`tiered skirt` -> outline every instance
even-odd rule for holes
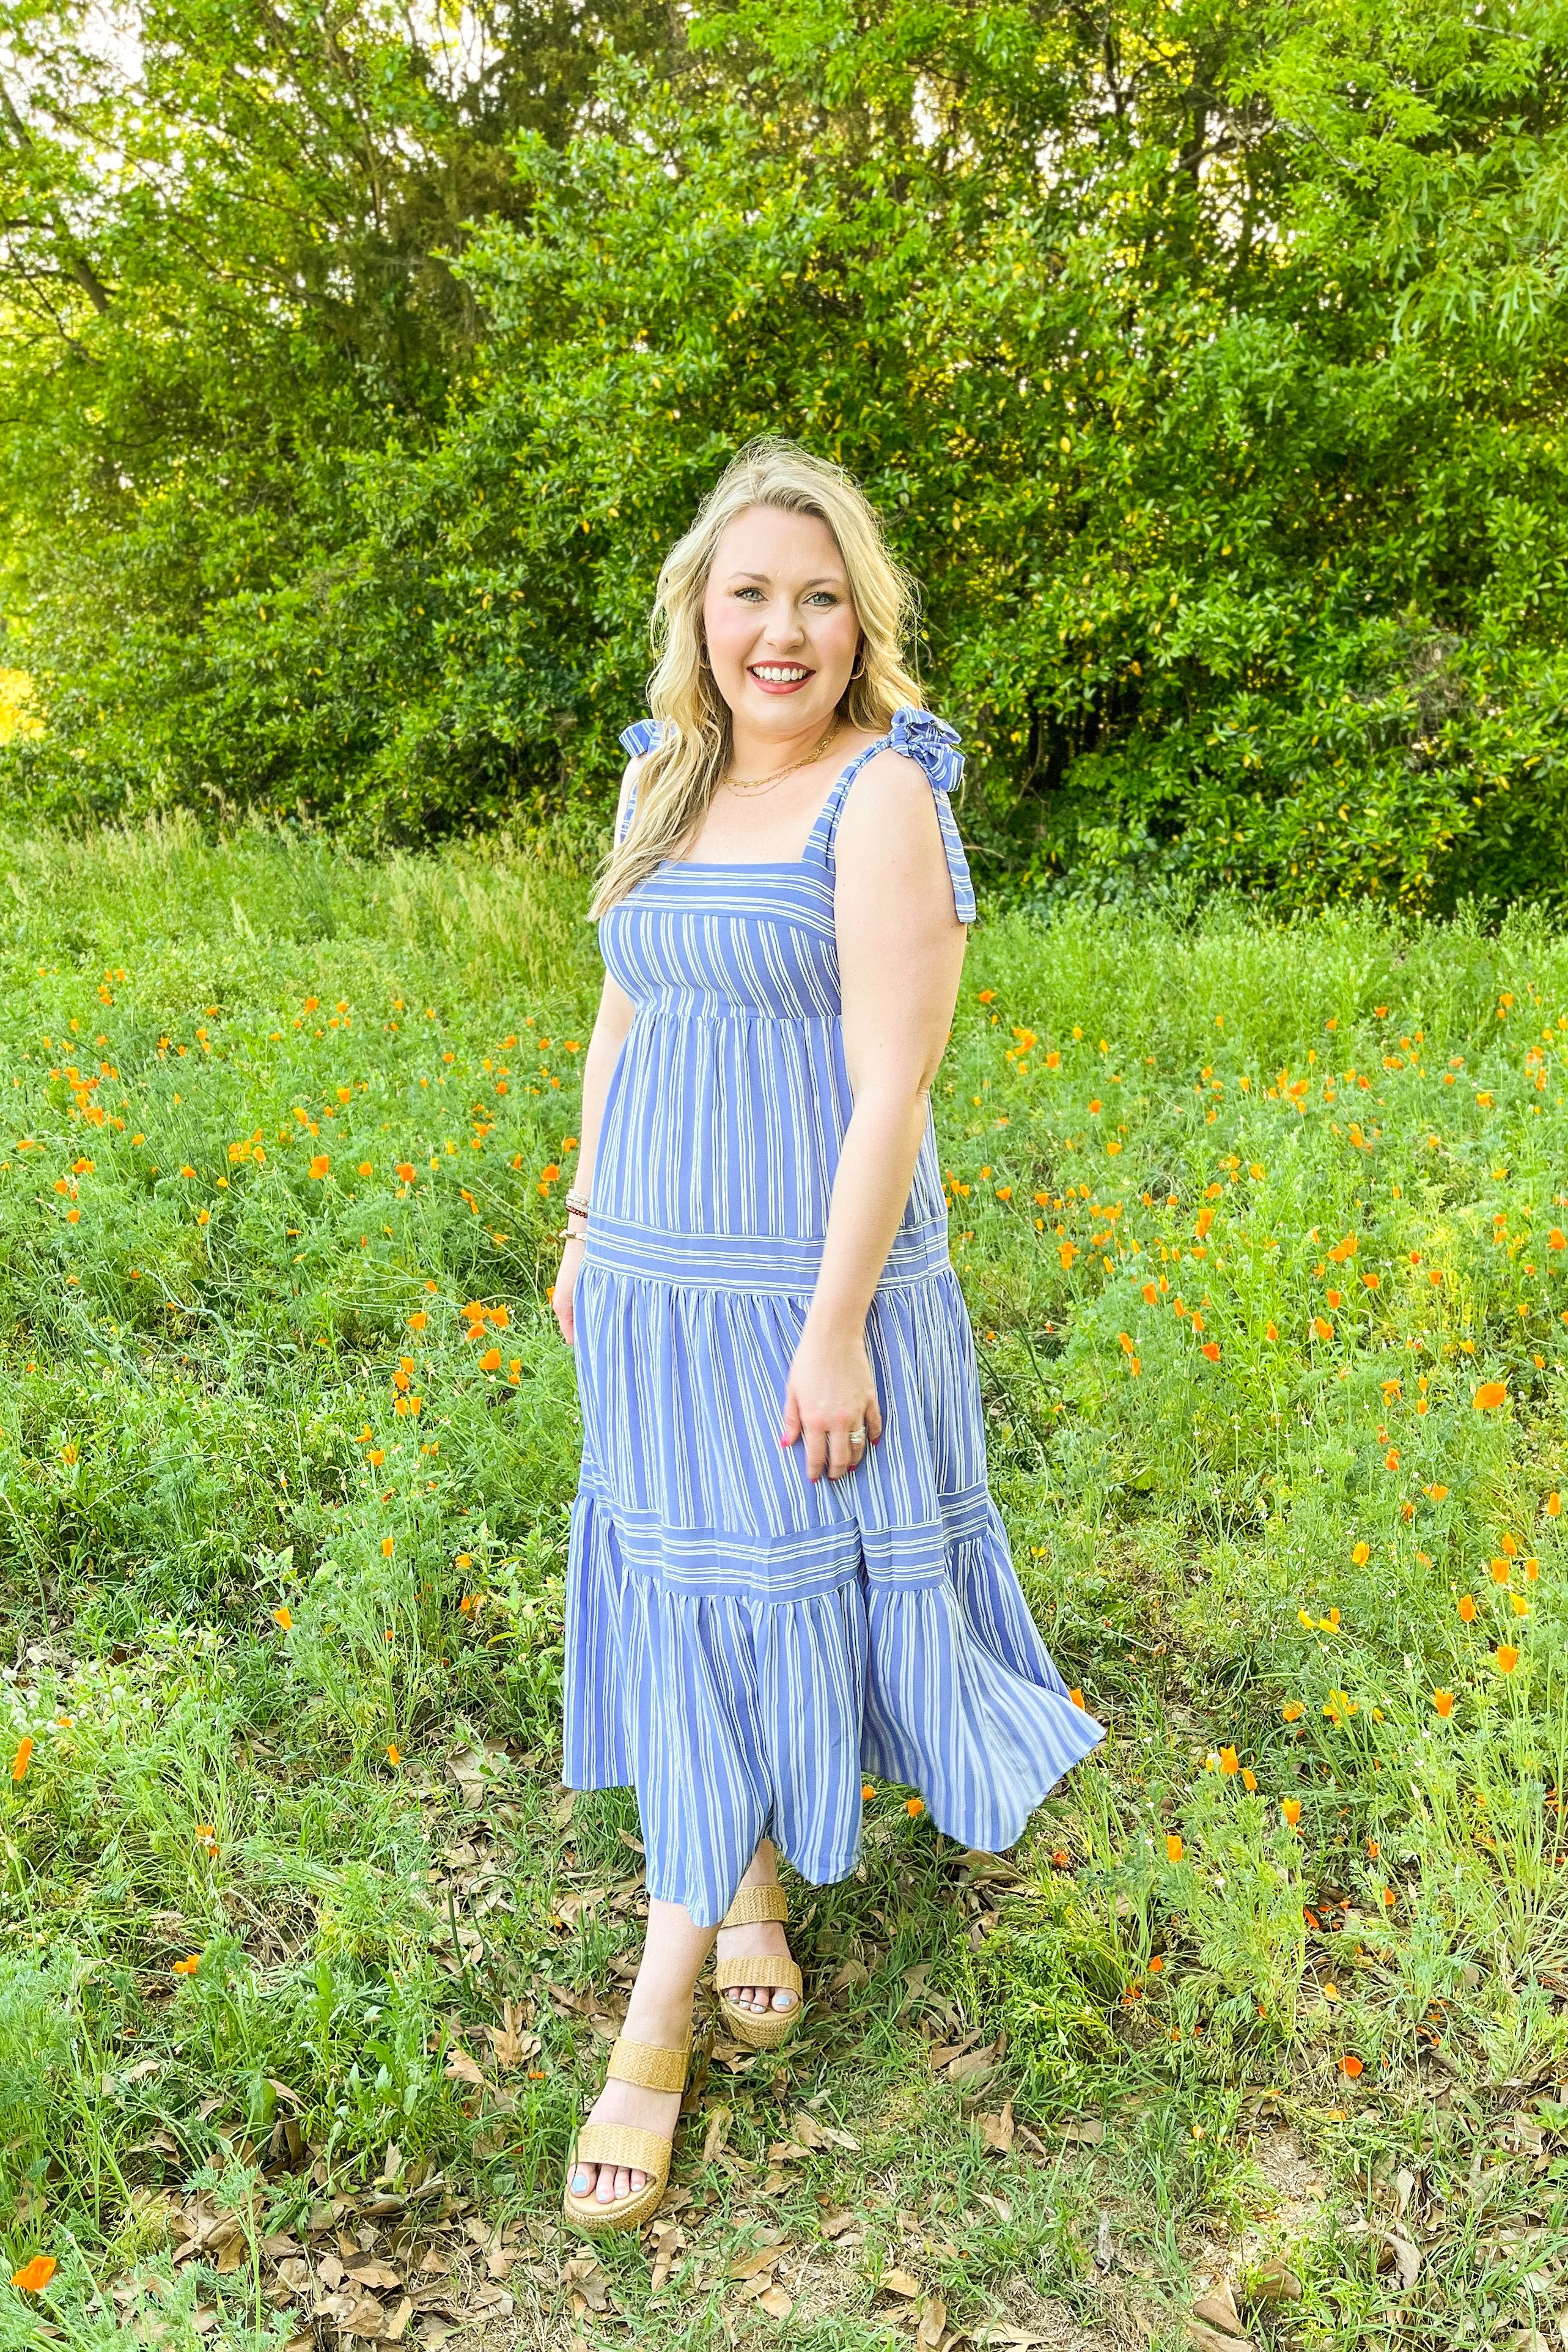
[[[967,1846],[996,1853],[1016,1843],[1040,1800],[1105,1736],[1071,1696],[1031,1619],[987,1481],[983,1419],[973,1337],[942,1223],[900,1228],[865,1328],[883,1430],[853,1472],[810,1481],[802,1441],[779,1444],[788,1370],[803,1330],[814,1276],[803,1255],[796,1289],[785,1244],[649,1234],[600,1216],[575,1289],[576,1349],[585,1437],[581,1480],[571,1515],[567,1599],[563,1780],[575,1789],[636,1788],[651,1895],[683,1905],[697,1925],[717,1924],[764,1834],[807,1881],[821,1885],[851,1874],[860,1855],[865,1773],[915,1789],[937,1828]]]

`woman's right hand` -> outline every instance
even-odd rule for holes
[[[581,1236],[573,1236],[565,1243],[556,1279],[550,1294],[550,1303],[564,1339],[569,1346],[575,1343],[574,1297],[577,1277],[584,1259],[585,1243]]]

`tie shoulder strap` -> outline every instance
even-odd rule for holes
[[[652,719],[643,719],[632,722],[620,732],[619,741],[631,757],[640,757],[655,748],[662,737],[662,722]],[[637,786],[634,782],[628,795],[617,840],[617,846],[624,840],[632,825],[637,795]]]
[[[961,780],[964,763],[957,731],[933,713],[906,704],[895,711],[887,735],[858,756],[847,770],[833,796],[825,845],[827,862],[831,865],[832,842],[844,799],[856,773],[879,751],[891,749],[914,761],[926,774],[934,794],[958,920],[967,924],[975,919],[976,902],[972,878],[948,796]]]

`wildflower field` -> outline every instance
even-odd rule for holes
[[[960,1852],[899,1788],[870,1788],[863,1869],[842,1885],[793,1891],[810,2013],[789,2051],[754,2057],[716,2034],[687,2105],[667,2209],[648,2242],[581,2246],[559,2232],[559,2164],[634,1965],[642,1881],[632,1799],[570,1797],[558,1782],[561,1582],[579,1442],[573,1370],[547,1304],[600,971],[581,872],[519,845],[364,863],[255,831],[215,849],[181,831],[0,843],[0,1583],[5,1676],[0,1700],[0,2346],[412,2344],[829,2347],[1553,2346],[1568,2337],[1568,1886],[1564,1370],[1568,1345],[1568,945],[1529,925],[1405,932],[1369,911],[1296,926],[997,914],[976,925],[937,1106],[953,1237],[980,1349],[994,1487],[1052,1652],[1113,1735],[1003,1860]]]

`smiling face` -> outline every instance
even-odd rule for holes
[[[826,730],[850,679],[860,642],[860,626],[841,555],[831,530],[818,517],[753,506],[731,520],[717,543],[704,599],[704,630],[716,686],[733,714],[737,750],[747,737],[782,740]]]

